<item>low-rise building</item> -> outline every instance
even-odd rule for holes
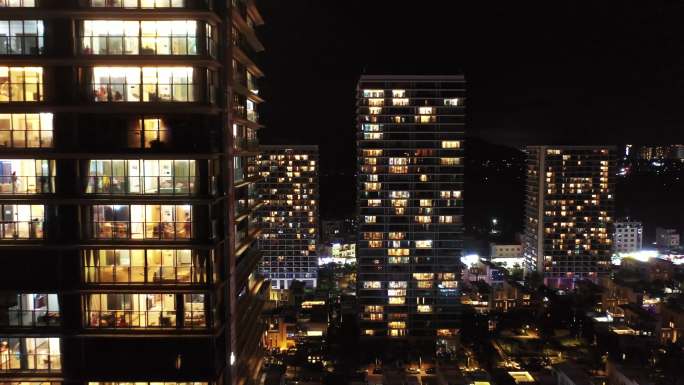
[[[613,253],[628,253],[640,251],[643,245],[643,226],[641,222],[631,220],[629,218],[615,222],[613,238]]]
[[[656,230],[656,243],[659,249],[666,249],[675,248],[680,245],[680,234],[675,229],[671,229],[658,227]]]

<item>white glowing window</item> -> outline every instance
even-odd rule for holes
[[[0,8],[3,7],[35,7],[35,0],[0,0]]]
[[[422,115],[430,115],[434,113],[434,108],[432,107],[419,107],[419,114]]]
[[[446,98],[448,99],[444,99],[444,105],[447,106],[458,106],[461,104],[461,100],[458,98]]]
[[[382,107],[369,107],[369,113],[372,115],[376,115],[381,113],[382,111]]]
[[[380,281],[365,281],[363,284],[364,289],[380,289],[382,286]]]
[[[193,68],[189,67],[94,67],[91,85],[94,99],[97,103],[110,101],[119,102],[158,102],[163,101],[186,102],[194,101]]]
[[[432,306],[430,305],[417,305],[417,312],[422,313],[428,313],[432,312]]]
[[[405,281],[389,281],[388,286],[391,289],[406,289],[407,287],[407,282]]]
[[[420,241],[415,241],[415,244],[416,248],[432,248],[432,240],[418,240]]]
[[[363,96],[367,98],[380,98],[384,97],[384,90],[378,89],[364,89],[363,92]]]

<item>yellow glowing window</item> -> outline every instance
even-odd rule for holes
[[[365,329],[364,332],[364,334],[368,336],[372,336],[374,335],[374,331],[371,329]]]
[[[408,173],[408,166],[390,166],[389,168],[389,172],[391,173],[398,174],[403,174]]]
[[[14,67],[0,66],[0,103],[7,102],[37,102],[43,100],[43,68],[39,67]]]
[[[84,54],[121,55],[153,54],[158,55],[197,55],[197,21],[191,20],[164,20],[142,21],[107,20],[84,20],[83,24],[81,49]]]
[[[377,191],[381,189],[381,183],[375,182],[365,182],[365,190],[368,191]]]
[[[388,323],[388,327],[394,329],[402,329],[406,327],[406,323],[402,321],[394,321]]]
[[[365,312],[372,313],[382,313],[384,309],[383,306],[377,305],[369,305],[365,306]]]
[[[381,200],[379,199],[369,199],[367,202],[369,207],[379,207],[381,204]]]
[[[381,156],[383,151],[384,150],[363,150],[363,155],[366,156]]]
[[[420,116],[416,116],[416,122],[419,123],[428,123],[435,122],[436,120],[435,116],[427,115],[422,115]]]
[[[380,289],[381,287],[382,286],[380,281],[365,281],[363,284],[364,289]]]
[[[392,337],[401,337],[406,335],[406,330],[404,329],[391,329],[389,330],[391,338]]]
[[[19,113],[12,114],[0,114],[0,148],[43,148],[52,147],[53,131],[53,113],[31,113],[27,114]]]
[[[365,240],[382,240],[383,238],[383,233],[381,232],[368,232],[363,235]]]
[[[379,140],[383,139],[383,133],[364,133],[364,139],[369,140]]]
[[[417,223],[421,223],[425,224],[433,222],[432,221],[430,216],[415,216],[415,220]]]
[[[426,281],[418,281],[417,284],[417,288],[422,289],[428,289],[432,288],[432,281],[430,280]]]
[[[417,312],[424,313],[428,313],[432,312],[432,306],[430,305],[418,305],[417,308]]]
[[[384,104],[384,99],[380,98],[369,98],[368,101],[369,106],[383,106]]]
[[[422,207],[431,207],[432,205],[432,200],[428,199],[423,199],[419,200],[419,205]]]
[[[368,319],[372,321],[382,321],[384,318],[383,314],[379,313],[370,313]]]
[[[410,254],[410,250],[406,248],[392,248],[388,249],[388,255],[393,256],[406,256]]]
[[[394,240],[399,240],[404,239],[405,235],[405,233],[401,232],[389,232],[388,237],[389,239]]]
[[[382,246],[382,241],[369,241],[368,243],[368,247],[371,248],[381,248]]]
[[[452,157],[442,157],[444,158],[440,158],[440,164],[443,165],[460,165],[460,158]]]
[[[410,197],[410,193],[407,191],[391,191],[390,193],[390,197],[393,198],[408,198]]]
[[[395,98],[404,98],[406,95],[406,91],[402,89],[393,89],[392,92],[392,97]]]
[[[392,199],[391,202],[393,207],[406,207],[407,205],[407,200],[405,199]]]
[[[390,297],[402,297],[406,296],[406,290],[404,289],[388,289],[387,291],[387,295]]]
[[[405,298],[403,297],[389,297],[388,299],[388,303],[392,305],[398,305],[405,304]]]
[[[460,142],[458,141],[442,141],[442,148],[460,148]]]
[[[195,101],[194,82],[194,69],[190,67],[93,67],[92,73],[91,87],[94,101],[99,102],[157,102],[164,101],[187,102]]]
[[[369,107],[369,113],[372,115],[377,115],[381,113],[382,112],[382,108],[380,107]]]
[[[395,106],[408,106],[409,104],[409,99],[407,98],[396,98],[392,99],[392,104]]]
[[[433,279],[433,274],[431,273],[413,273],[413,278],[416,280],[429,280]]]
[[[407,288],[407,282],[405,281],[389,281],[388,286],[389,288],[394,289],[402,288],[403,289]]]
[[[442,281],[441,286],[443,286],[445,288],[449,288],[453,289],[458,288],[458,282],[456,281]]]
[[[454,223],[454,216],[439,216],[439,223]]]

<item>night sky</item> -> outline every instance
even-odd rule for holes
[[[262,92],[267,102],[261,107],[262,121],[266,126],[259,135],[263,144],[320,144],[322,168],[323,215],[337,215],[339,211],[353,206],[355,84],[360,74],[465,74],[468,82],[468,135],[508,146],[545,143],[562,144],[684,143],[684,4],[674,1],[651,1],[629,5],[622,2],[498,2],[439,0],[402,1],[370,0],[262,0],[259,5],[267,23],[258,32],[266,48],[259,59],[266,76],[262,83]]]

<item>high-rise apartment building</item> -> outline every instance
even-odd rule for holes
[[[463,203],[463,158],[465,110],[465,79],[461,76],[364,76],[359,81],[357,90],[358,228],[357,260],[358,268],[357,292],[363,336],[393,338],[419,342],[448,342],[456,335],[459,324],[459,290]]]
[[[257,106],[261,101],[256,80],[263,75],[253,60],[254,53],[262,50],[254,29],[263,22],[252,0],[0,0],[0,272],[0,379],[6,383],[152,383],[235,384],[252,383],[260,368],[260,342],[264,328],[257,318],[269,287],[255,270],[260,256],[254,244],[259,231],[254,210],[256,202]]]
[[[526,149],[528,157],[527,164],[527,186],[523,254],[528,268],[542,273],[546,283],[553,286],[568,286],[578,279],[587,279],[596,281],[598,277],[608,271],[612,249],[612,231],[614,207],[614,186],[615,148],[602,146],[531,146]]]
[[[613,253],[629,253],[639,251],[642,249],[643,241],[643,226],[641,222],[627,219],[616,221],[614,226],[613,249]]]
[[[262,252],[261,272],[270,280],[272,288],[278,290],[288,289],[293,280],[303,282],[306,287],[316,287],[317,271],[318,267],[316,250],[319,236],[318,203],[318,146],[261,146],[261,155],[259,161],[259,170],[264,179],[258,185],[258,190],[263,202],[258,214],[263,230],[259,240],[259,247]]]

